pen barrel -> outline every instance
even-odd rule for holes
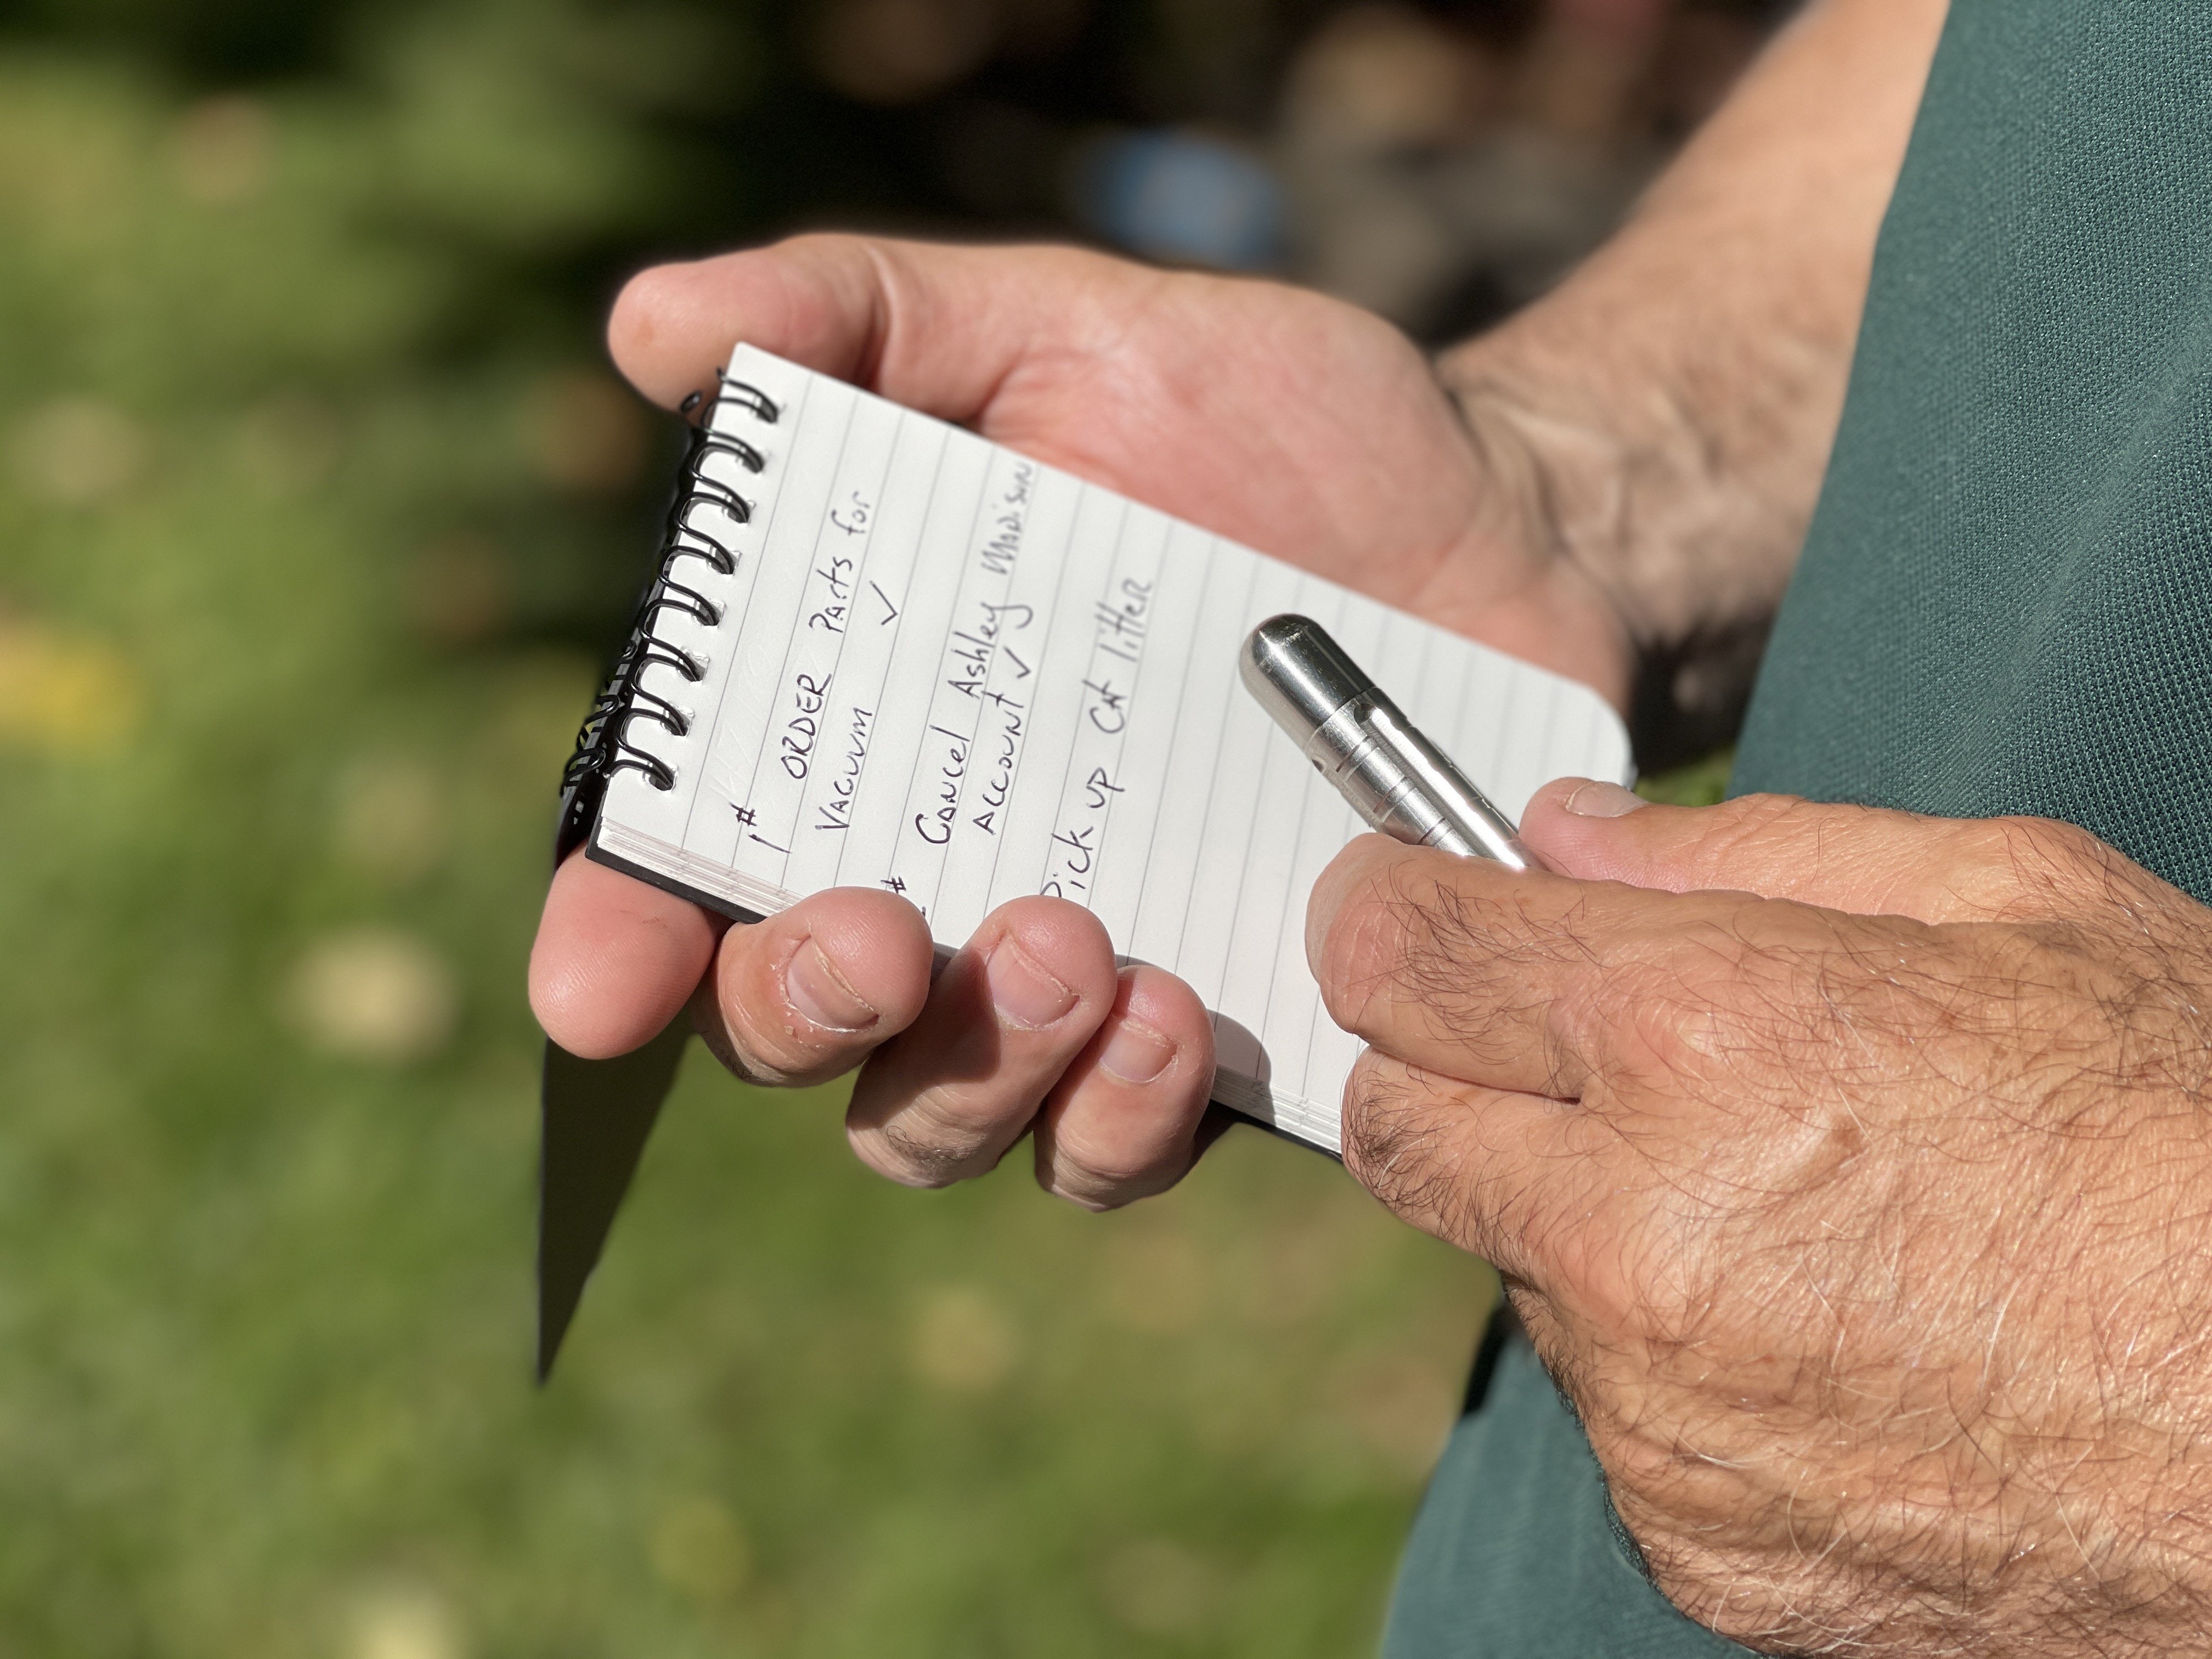
[[[1385,694],[1371,687],[1340,708],[1319,726],[1303,745],[1310,759],[1329,778],[1370,828],[1413,844],[1432,847],[1461,856],[1489,858],[1518,872],[1540,863],[1520,842],[1515,828],[1448,757],[1409,723]]]
[[[1544,865],[1518,841],[1516,829],[1443,752],[1420,733],[1364,672],[1310,618],[1286,613],[1264,622],[1247,638],[1239,673],[1257,702],[1338,789],[1370,827],[1412,844],[1434,847],[1460,856],[1490,858],[1517,872]]]

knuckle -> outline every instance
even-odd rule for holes
[[[1342,1111],[1342,1152],[1347,1170],[1385,1206],[1395,1211],[1429,1207],[1438,1169],[1436,1153],[1442,1127],[1400,1068],[1380,1062],[1370,1051],[1357,1062],[1346,1083]]]
[[[2073,824],[2050,819],[2016,817],[1989,821],[1977,836],[1995,889],[1989,896],[1993,908],[2001,911],[2024,904],[2034,909],[2063,905],[2087,896],[2110,892],[2118,877],[2120,860],[2094,836]]]
[[[1079,1151],[1070,1152],[1063,1141],[1055,1144],[1049,1159],[1040,1164],[1038,1183],[1053,1194],[1093,1211],[1118,1209],[1162,1189],[1179,1176],[1181,1169],[1176,1161],[1163,1157],[1146,1159],[1099,1158]]]
[[[2021,817],[2003,821],[2006,839],[2016,860],[2026,865],[2045,866],[2057,872],[2087,860],[2095,840],[2075,825],[2054,819]]]
[[[1700,1019],[1686,1004],[1689,999],[1680,977],[1653,967],[1609,976],[1598,1006],[1599,1020],[1607,1036],[1603,1047],[1610,1068],[1641,1075],[1662,1087],[1705,1070],[1712,1057],[1716,1023],[1710,1014]]]
[[[1459,1087],[1430,1079],[1395,1063],[1364,1058],[1346,1083],[1341,1148],[1347,1170],[1387,1208],[1439,1237],[1493,1260],[1523,1258],[1512,1246],[1526,1229],[1528,1195],[1515,1178],[1502,1172],[1512,1163],[1485,1158],[1480,1126]]]
[[[1643,927],[1616,933],[1601,974],[1595,975],[1577,1003],[1577,1031],[1585,1036],[1613,1037],[1617,1031],[1660,1011],[1668,1018],[1698,990],[1712,988],[1695,983],[1710,976],[1700,970],[1700,957],[1734,951],[1735,940],[1713,927],[1709,914],[1669,917],[1663,934]]]
[[[1050,1190],[1104,1208],[1127,1202],[1158,1182],[1162,1172],[1173,1164],[1175,1148],[1158,1146],[1110,1151],[1080,1135],[1069,1133],[1063,1126],[1051,1135],[1048,1158],[1039,1173]]]
[[[1038,1185],[1048,1194],[1094,1213],[1104,1213],[1123,1207],[1146,1194],[1060,1164],[1038,1171]]]
[[[1713,1104],[1778,1081],[1776,1067],[1793,1066],[1808,1047],[1820,1053],[1837,1036],[1836,1024],[1852,986],[1832,982],[1837,964],[1832,939],[1818,920],[1806,922],[1807,938],[1776,933],[1765,905],[1751,909],[1709,909],[1662,940],[1648,941],[1639,957],[1615,965],[1597,995],[1599,1030],[1588,1040],[1615,1080],[1636,1085],[1635,1092]]]
[[[876,1123],[848,1122],[848,1139],[856,1155],[872,1169],[902,1185],[936,1190],[989,1172],[999,1162],[1003,1148],[994,1145],[994,1138],[973,1127],[953,1127],[929,1111],[927,1101],[919,1101],[904,1111]]]
[[[2008,860],[2026,884],[2045,883],[2069,875],[2082,860],[2088,838],[2073,826],[2046,819],[2016,818],[2005,821],[2001,834]]]
[[[1387,1209],[1573,1305],[1576,1322],[1589,1329],[1639,1330],[1648,1304],[1644,1259],[1628,1238],[1644,1236],[1632,1211],[1593,1194],[1574,1175],[1571,1159],[1547,1167],[1531,1163],[1515,1131],[1486,1120],[1479,1101],[1462,1086],[1437,1081],[1399,1066],[1360,1064],[1347,1084],[1342,1146],[1346,1168]]]
[[[1389,1020],[1408,1019],[1425,1036],[1478,1042],[1500,1009],[1528,992],[1527,969],[1555,953],[1553,944],[1508,938],[1511,920],[1498,902],[1420,870],[1400,866],[1340,909],[1326,940],[1321,981],[1325,1005],[1333,1019],[1349,1030],[1372,1033]]]

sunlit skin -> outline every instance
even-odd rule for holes
[[[2212,915],[2078,830],[2032,821],[1971,824],[1775,799],[1641,811],[1614,786],[1563,781],[1531,804],[1522,831],[1558,872],[1521,877],[1365,837],[1343,853],[1315,893],[1307,944],[1333,1015],[1371,1045],[1346,1097],[1348,1165],[1399,1214],[1497,1262],[1540,1353],[1577,1407],[1624,1518],[1666,1594],[1709,1625],[1772,1650],[2063,1656],[2202,1651],[2212,1621],[2212,1507],[2202,1311],[2212,1297],[2212,1148],[2198,1112],[2212,1042]],[[1155,271],[1063,249],[971,250],[827,236],[645,273],[621,297],[609,333],[623,372],[664,404],[702,387],[739,337],[872,388],[1585,681],[1624,706],[1639,660],[1756,621],[1784,583],[1832,434],[1871,250],[1942,10],[1936,0],[1830,0],[1808,8],[1610,246],[1550,299],[1434,366],[1374,319],[1279,285]],[[1003,906],[934,983],[921,918],[888,893],[840,890],[741,927],[577,858],[556,875],[531,968],[533,1003],[549,1033],[580,1054],[611,1055],[642,1042],[685,1008],[734,1071],[775,1085],[857,1073],[848,1127],[858,1154],[893,1179],[933,1186],[987,1170],[1027,1136],[1048,1188],[1101,1207],[1171,1185],[1194,1158],[1212,1059],[1198,998],[1158,969],[1123,969],[1085,911],[1040,897]]]
[[[979,250],[820,236],[643,275],[620,298],[609,331],[616,362],[648,395],[672,406],[710,380],[738,336],[1007,444],[1625,696],[1630,653],[1619,617],[1589,576],[1495,527],[1480,453],[1427,362],[1395,330],[1356,308],[1283,285],[1161,272],[1069,249]],[[1211,1028],[1198,999],[1171,975],[1146,967],[1116,972],[1105,933],[1079,906],[1043,897],[1012,902],[992,915],[932,991],[928,935],[910,905],[882,890],[850,889],[819,895],[767,923],[726,929],[697,908],[575,857],[557,874],[532,961],[532,1000],[550,1033],[580,1054],[620,1054],[652,1036],[713,970],[701,1025],[732,1068],[764,1081],[811,1083],[862,1066],[848,1121],[859,1154],[892,1178],[930,1185],[984,1171],[1032,1129],[1041,1179],[1079,1202],[1111,1205],[1159,1189],[1188,1167],[1212,1073]]]
[[[1509,878],[1495,867],[1362,837],[1324,873],[1310,912],[1307,947],[1332,1016],[1371,1045],[1346,1091],[1346,1153],[1352,1170],[1399,1215],[1497,1263],[1540,1354],[1569,1392],[1656,1579],[1686,1612],[1770,1650],[2075,1656],[2205,1651],[2212,1532],[2212,1144],[2201,1105],[2212,1079],[2212,912],[2074,827],[2030,819],[1960,822],[1759,796],[1701,811],[1642,805],[1615,786],[1565,780],[1531,803],[1522,835],[1561,875]]]
[[[669,407],[704,386],[740,338],[869,387],[1584,681],[1625,706],[1639,653],[1757,611],[1778,592],[1816,485],[1838,404],[1875,228],[1911,114],[1927,41],[1898,27],[1900,6],[1857,0],[1814,9],[1699,137],[1626,230],[1550,301],[1432,366],[1391,327],[1352,307],[1280,284],[1151,270],[1071,249],[969,249],[826,235],[643,273],[619,297],[608,331],[614,361],[646,395]],[[1212,1069],[1210,1027],[1188,989],[1151,968],[1114,973],[1109,945],[1086,912],[1037,898],[996,912],[933,993],[927,939],[911,909],[880,890],[833,890],[759,926],[739,927],[576,857],[556,873],[532,963],[532,1000],[548,1032],[580,1055],[613,1055],[647,1042],[696,993],[698,1022],[732,1068],[764,1081],[808,1083],[860,1068],[852,1114],[855,1150],[896,1179],[934,1183],[985,1170],[1030,1127],[1047,1187],[1103,1206],[1158,1190],[1189,1165]],[[1010,993],[1033,967],[1067,1006],[1043,1024],[991,1003],[986,961],[998,963]],[[1818,224],[1784,236],[1797,191],[1821,198]],[[1728,331],[1755,320],[1775,349],[1753,358]],[[1668,392],[1677,384],[1729,391],[1723,404]],[[1726,251],[1725,276],[1687,266]],[[1925,37],[1932,8],[1905,5]]]

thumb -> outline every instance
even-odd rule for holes
[[[651,268],[631,279],[617,301],[608,324],[608,345],[617,367],[646,395],[671,406],[706,384],[740,339],[942,419],[963,423],[981,420],[1009,377],[1036,355],[1041,339],[1065,356],[1105,316],[1098,302],[1119,287],[1158,282],[1157,272],[1065,246],[973,247],[842,234],[810,234],[749,251]]]
[[[1648,803],[1615,784],[1570,778],[1547,784],[1531,799],[1522,823],[1522,839],[1560,874],[1671,891],[1733,890],[1860,914],[1899,915],[1933,924],[2069,913],[2120,857],[2071,825],[2037,819],[1948,820],[1885,809],[1818,803],[1785,795],[1751,795],[1708,807],[1675,807]]]

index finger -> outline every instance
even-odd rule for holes
[[[1771,933],[1761,900],[1742,894],[1673,895],[1533,872],[1516,873],[1483,859],[1465,859],[1370,835],[1356,839],[1324,872],[1310,902],[1306,948],[1328,1011],[1339,1025],[1400,1060],[1495,1089],[1571,1100],[1581,1098],[1591,1079],[1651,1048],[1678,1047],[1674,1037],[1703,1010],[1727,1006],[1747,969],[1740,944],[1746,933]]]

